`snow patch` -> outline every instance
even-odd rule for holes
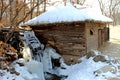
[[[91,58],[87,59],[86,56],[83,57],[79,59],[83,61],[82,62],[74,65],[69,66],[65,66],[66,69],[61,69],[60,72],[61,75],[67,76],[67,78],[63,80],[107,80],[109,78],[115,78],[115,77],[119,78],[118,75],[120,75],[119,70],[119,68],[120,64],[117,64],[119,63],[112,60],[110,60],[112,59],[107,57],[109,56],[106,56],[108,60],[109,61],[103,62],[98,61],[100,62],[96,62],[92,59],[94,59],[94,57],[89,57]],[[97,51],[99,52],[95,51],[97,55],[101,55],[99,53],[101,52]]]
[[[3,73],[2,77],[0,77],[0,80],[15,80],[13,79],[18,80],[46,80],[44,78],[44,74],[42,73],[43,71],[42,72],[43,68],[43,67],[40,62],[32,61],[28,62],[27,64],[27,61],[25,66],[19,66],[19,65],[15,63],[15,65],[11,65],[15,68],[16,71],[20,73],[19,75],[13,74],[12,75],[9,71],[5,70],[0,70],[0,73]]]

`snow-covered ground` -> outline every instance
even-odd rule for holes
[[[61,79],[62,80],[108,80],[110,78],[116,78],[116,76],[119,80],[120,78],[120,71],[119,73],[120,64],[115,60],[114,59],[107,56],[105,56],[105,59],[108,61],[102,62],[100,61],[96,62],[94,61],[95,55],[94,57],[90,57],[89,59],[84,56],[80,59],[81,61],[81,63],[78,63],[74,65],[71,65],[69,66],[64,63],[61,64],[61,68],[58,69],[60,77],[61,76],[67,76]],[[11,73],[10,74],[11,70],[10,68],[7,72],[7,70],[0,70],[0,80],[45,80],[43,70],[43,64],[39,62],[31,60],[30,62],[27,62],[23,59],[21,59],[17,61],[12,64],[12,68],[15,68],[16,73]],[[20,65],[16,63],[19,62],[24,64],[24,66],[20,66]],[[98,53],[97,50],[96,53]]]
[[[104,62],[94,62],[92,56],[90,59],[86,59],[84,56],[82,59],[82,63],[79,63],[74,65],[68,66],[66,70],[62,71],[64,75],[65,75],[69,76],[64,80],[106,80],[110,78],[113,78],[118,77],[120,79],[118,76],[119,75],[120,75],[119,71],[117,71],[118,69],[118,64],[114,64],[113,66],[113,64],[109,64]]]
[[[24,66],[21,66],[16,63],[12,64],[12,65],[11,69],[7,70],[0,70],[0,80],[46,80],[44,78],[43,69],[43,65],[39,62],[35,61],[25,62],[25,60],[23,59],[21,59],[17,62],[21,61],[19,62],[23,61],[21,62],[24,63]],[[16,70],[13,70],[14,69]],[[14,73],[11,73],[12,72]]]

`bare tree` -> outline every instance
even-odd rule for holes
[[[42,2],[41,0],[38,4],[38,2],[27,12],[26,13],[21,20],[18,21],[17,25],[24,21],[29,15],[29,14],[33,12],[35,8],[44,2],[44,0]]]
[[[0,23],[3,23],[3,20],[4,18],[5,20],[4,24],[5,23],[6,25],[6,23],[10,23],[7,25],[13,25],[17,26],[18,25],[22,22],[25,22],[27,18],[28,19],[33,18],[33,14],[36,12],[34,10],[38,7],[39,10],[39,5],[43,4],[44,2],[44,0],[31,0],[31,2],[27,2],[26,0],[19,0],[21,1],[17,0],[8,0],[10,1],[6,0],[9,2],[7,2],[3,0],[1,0],[0,3]],[[6,18],[4,15],[4,14],[8,14],[7,15],[7,19],[5,19]],[[32,4],[32,8],[31,6]],[[10,20],[7,20],[8,19]]]
[[[103,14],[113,19],[114,20],[114,24],[116,24],[116,21],[119,19],[116,19],[116,14],[118,14],[118,12],[120,9],[120,0],[108,0],[105,4],[105,1],[103,0],[98,0],[99,4],[100,4],[100,8],[102,12],[102,14]]]
[[[65,3],[69,1],[73,4],[77,4],[82,5],[84,4],[86,0],[63,0],[65,6],[67,4]]]
[[[0,2],[0,23],[2,19],[2,18],[4,15],[5,13],[6,15],[6,10],[7,10],[9,6],[10,8],[10,6],[13,1],[14,0],[9,0],[9,3],[5,3],[5,2],[6,1],[2,0]]]
[[[45,13],[46,9],[46,0],[44,0],[44,10],[43,10]]]
[[[37,11],[36,15],[37,17],[40,13],[39,12],[39,7],[41,6],[37,6]],[[36,1],[39,3],[39,0]]]
[[[105,3],[104,5],[103,0],[98,0],[100,7],[102,14],[105,14]]]

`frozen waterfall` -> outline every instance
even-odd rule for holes
[[[21,33],[20,39],[23,40],[23,45],[24,43],[23,50],[23,57],[26,59],[30,58],[28,59],[31,60],[31,58],[37,61],[40,61],[41,63],[43,54],[44,45],[40,43],[38,39],[36,37],[33,31],[25,31],[22,35]]]
[[[21,33],[20,38],[22,40],[24,47],[23,45],[23,49],[22,51],[24,59],[28,61],[33,60],[35,60],[43,64],[43,71],[47,73],[56,74],[58,74],[58,72],[54,70],[56,70],[56,67],[60,67],[61,61],[63,61],[63,60],[60,55],[56,52],[56,50],[50,47],[44,47],[44,45],[38,40],[33,31],[26,31],[23,33]]]

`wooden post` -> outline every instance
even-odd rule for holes
[[[63,0],[64,2],[64,6],[66,6],[66,4],[67,0]]]
[[[44,13],[46,10],[46,0],[44,0]]]

